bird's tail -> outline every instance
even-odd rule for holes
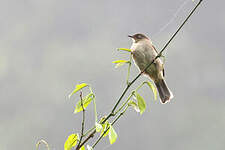
[[[173,98],[173,94],[172,93],[167,86],[167,85],[164,79],[160,79],[156,81],[155,80],[155,84],[157,88],[160,98],[162,103],[165,103],[169,101]]]

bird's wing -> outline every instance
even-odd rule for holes
[[[153,48],[156,52],[158,55],[158,52],[155,47],[156,46],[152,45]]]
[[[152,45],[153,48],[158,55],[158,52],[155,47],[156,46]],[[163,77],[165,77],[165,71],[163,66],[162,74],[163,72]]]

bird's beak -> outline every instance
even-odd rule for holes
[[[128,36],[128,37],[133,38],[133,36],[129,35]]]

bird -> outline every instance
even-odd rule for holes
[[[173,94],[168,87],[166,82],[165,79],[165,72],[163,63],[161,59],[159,58],[157,58],[144,72],[144,70],[155,58],[158,54],[158,53],[152,42],[146,35],[139,33],[132,35],[128,35],[132,40],[133,42],[131,48],[130,47],[131,51],[132,57],[136,66],[140,69],[139,70],[149,77],[154,83],[156,87],[159,94],[160,100],[161,98],[161,103],[164,104],[168,102],[173,98]]]

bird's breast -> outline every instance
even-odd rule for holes
[[[131,47],[133,59],[136,65],[142,72],[146,67],[146,66],[152,62],[157,55],[157,53],[154,49],[152,45],[148,43],[133,43]],[[160,69],[158,69],[157,65],[151,65],[147,71],[146,69],[146,74],[150,75],[154,78],[157,78],[151,75],[156,75],[156,77],[158,73],[156,72],[160,72]],[[161,62],[156,61],[157,64]]]
[[[141,43],[133,43],[131,47],[132,53],[133,53],[133,57],[137,59],[141,59],[142,61],[149,62],[153,60],[157,55],[156,51],[153,48],[150,44],[143,43],[139,42]]]

